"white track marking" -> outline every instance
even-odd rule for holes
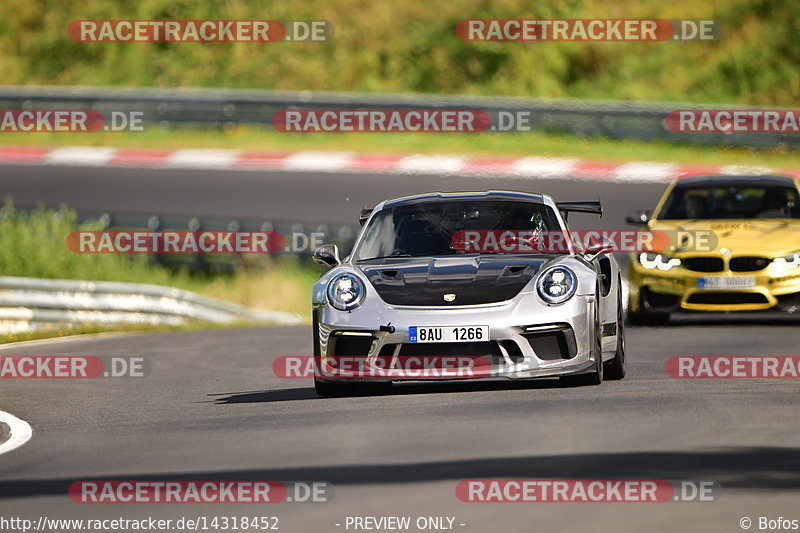
[[[774,173],[774,170],[767,167],[759,166],[726,165],[719,167],[719,173],[727,175],[748,174],[762,175]]]
[[[392,171],[406,174],[456,174],[464,169],[466,164],[467,159],[462,156],[417,155],[411,155],[401,159]]]
[[[227,168],[231,166],[236,159],[238,152],[234,150],[214,149],[185,149],[174,151],[167,159],[167,167],[184,168]]]
[[[118,149],[103,147],[67,147],[57,148],[50,151],[44,156],[44,162],[50,165],[81,166],[85,165],[94,166],[105,166],[110,162],[116,153]]]
[[[677,177],[679,165],[668,163],[641,162],[629,162],[618,167],[612,171],[615,181],[636,182],[666,182]]]
[[[511,172],[513,176],[527,178],[564,178],[569,176],[574,173],[576,165],[579,161],[578,159],[566,158],[538,157],[523,157],[514,162],[511,166]]]
[[[347,152],[319,152],[307,151],[293,153],[284,160],[283,167],[284,170],[300,171],[322,171],[333,172],[343,170],[352,164],[354,160],[354,154]]]
[[[0,421],[10,427],[10,438],[4,442],[0,444],[0,455],[7,453],[27,443],[32,438],[32,428],[27,422],[16,417],[4,411],[0,411]]]
[[[115,161],[120,149],[109,147],[71,146],[46,149],[45,153],[34,151],[27,155],[18,153],[14,148],[0,146],[0,163],[21,165],[106,166],[149,169],[168,168],[224,169],[234,171],[272,171],[369,172],[370,165],[360,166],[361,160],[370,163],[376,154],[330,151],[298,151],[287,155],[264,153],[268,162],[259,163],[244,151],[221,149],[184,149],[167,151],[157,157],[157,162],[137,163],[135,159]],[[508,177],[526,179],[574,178],[610,182],[667,182],[680,176],[684,167],[674,163],[639,161],[611,164],[573,158],[541,157],[500,158],[495,166],[484,164],[481,156],[412,154],[401,157],[389,168],[381,167],[380,171],[389,174],[424,174],[451,175],[461,173],[486,177]],[[771,168],[729,165],[713,167],[709,172],[725,174],[761,174],[777,172]],[[576,166],[598,164],[601,171],[575,173]],[[800,173],[800,168],[783,172]],[[10,150],[10,156],[3,157]]]

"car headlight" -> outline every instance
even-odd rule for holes
[[[327,288],[327,293],[328,299],[331,305],[338,310],[347,311],[351,310],[359,306],[362,302],[365,296],[366,291],[363,283],[357,276],[350,274],[339,274],[330,281]]]
[[[643,252],[638,256],[640,264],[646,269],[658,269],[662,271],[668,271],[673,268],[681,265],[680,259],[663,254],[648,252]]]
[[[800,267],[800,252],[796,252],[776,259],[774,262],[786,268],[792,269]]]
[[[563,266],[557,266],[549,269],[542,273],[537,282],[537,290],[540,297],[546,302],[552,304],[559,304],[568,300],[575,294],[577,287],[577,277],[571,269]]]

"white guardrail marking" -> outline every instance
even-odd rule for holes
[[[10,437],[5,441],[0,444],[0,455],[7,453],[25,444],[31,439],[33,431],[31,427],[27,422],[12,415],[4,411],[0,411],[0,422],[6,424],[10,430]]]

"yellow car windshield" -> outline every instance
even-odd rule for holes
[[[760,186],[748,184],[737,186],[678,186],[673,189],[656,218],[663,220],[694,219],[753,219],[762,218],[795,219],[800,218],[800,205],[798,205],[798,192],[794,187],[778,185]]]

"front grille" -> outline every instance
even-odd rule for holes
[[[412,343],[402,344],[399,355],[404,356],[431,357],[480,357],[495,358],[491,361],[502,359],[502,354],[498,346],[497,342],[491,341],[486,342],[462,343]]]
[[[691,257],[682,259],[682,263],[685,268],[691,271],[700,272],[721,272],[724,268],[724,262],[722,258],[716,257]]]
[[[497,342],[492,341],[473,343],[421,343],[387,344],[383,346],[378,357],[378,364],[384,368],[391,368],[396,348],[400,347],[398,358],[394,364],[409,365],[413,368],[416,363],[428,369],[444,368],[449,369],[457,368],[487,369],[492,366],[504,364],[505,360]],[[485,377],[489,375],[479,373],[469,377]],[[413,362],[410,358],[417,359],[417,363]],[[523,359],[520,352],[519,362]]]
[[[769,303],[767,297],[760,293],[728,292],[710,292],[708,293],[697,293],[693,294],[688,298],[687,303],[692,304],[728,305],[745,304],[764,304]]]
[[[772,259],[761,257],[735,257],[730,260],[730,270],[736,272],[751,272],[763,270],[765,268],[771,263]]]

